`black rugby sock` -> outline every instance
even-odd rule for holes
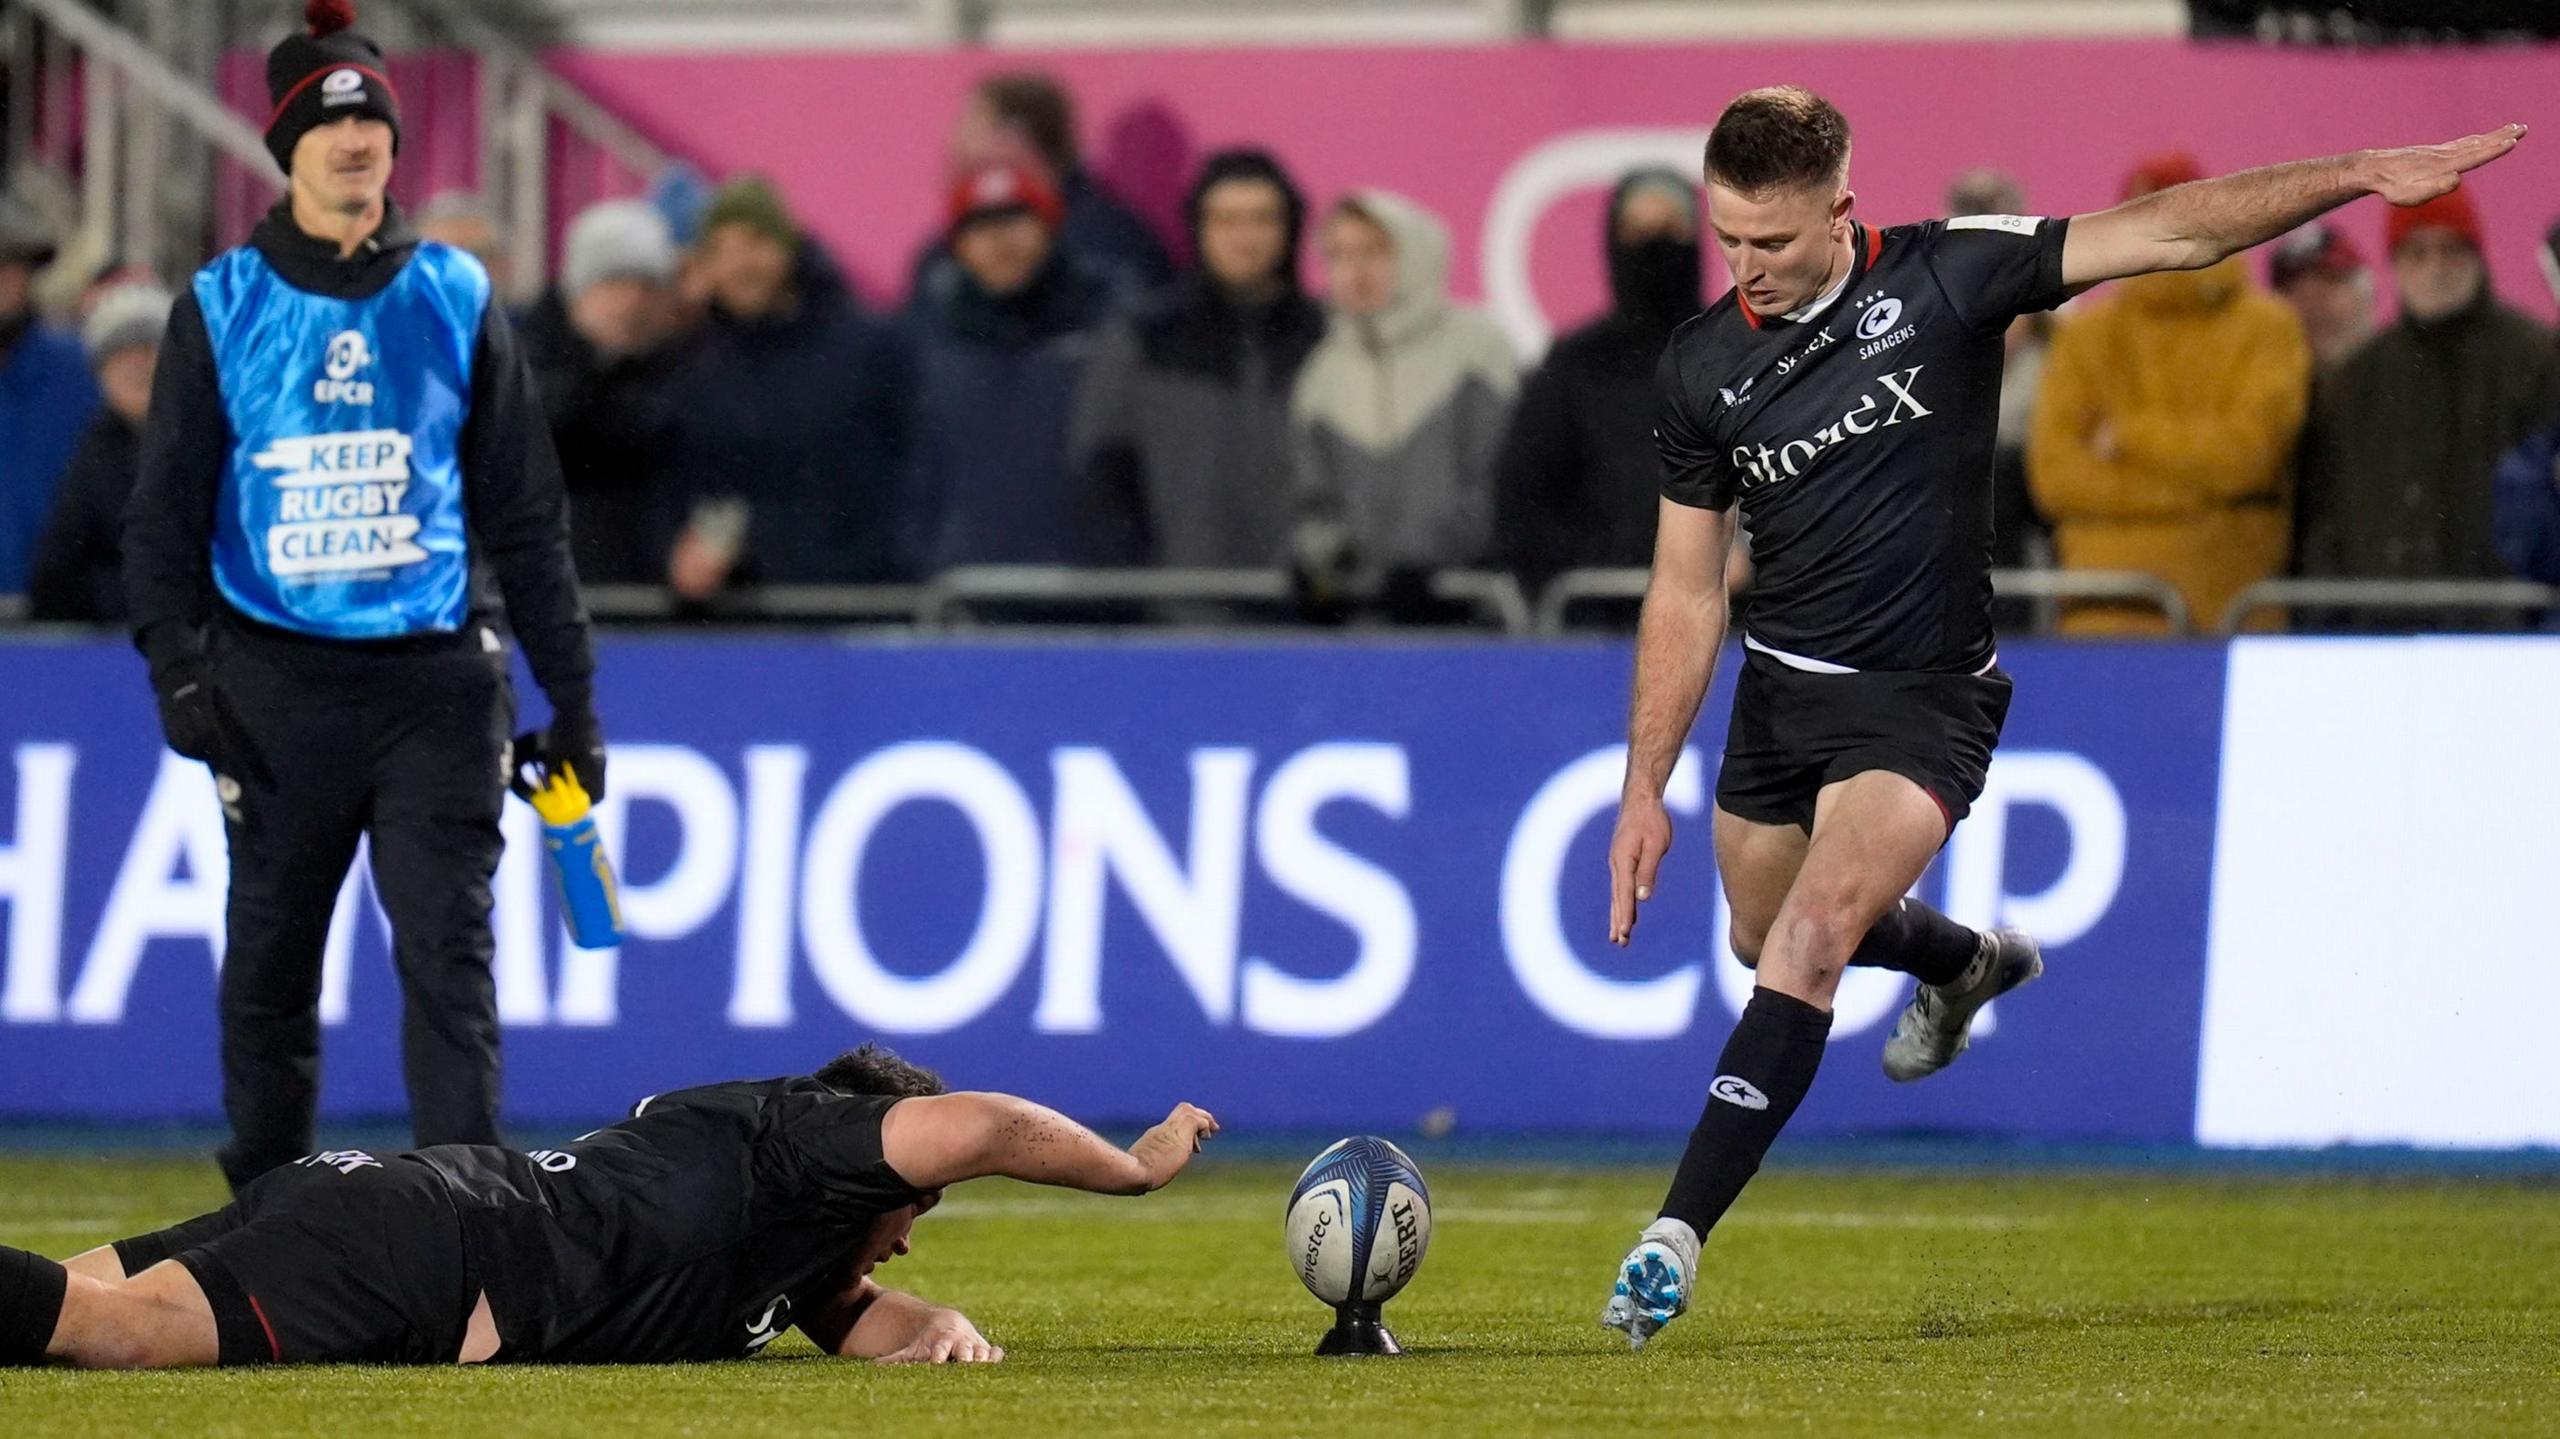
[[[1688,1224],[1703,1239],[1759,1169],[1767,1150],[1804,1098],[1819,1066],[1832,1021],[1831,1013],[1770,989],[1757,987],[1722,1051],[1705,1109],[1689,1140],[1660,1213]]]
[[[1957,923],[1917,899],[1906,898],[1887,910],[1870,928],[1847,962],[1852,966],[1879,967],[1910,974],[1925,983],[1945,985],[1958,979],[1976,956],[1982,938],[1979,932]]]
[[[68,1273],[61,1264],[27,1251],[0,1245],[0,1367],[41,1365],[60,1317],[67,1291]]]

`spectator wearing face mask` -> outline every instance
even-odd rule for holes
[[[1560,338],[1523,384],[1497,468],[1496,546],[1503,561],[1533,591],[1561,571],[1582,567],[1640,567],[1651,559],[1660,464],[1651,433],[1656,400],[1655,369],[1674,329],[1701,310],[1700,205],[1691,179],[1666,167],[1631,171],[1615,187],[1604,221],[1603,243],[1612,300],[1610,311]]]
[[[2505,576],[2492,529],[2492,472],[2502,454],[2560,412],[2560,356],[2547,329],[2495,298],[2483,256],[2481,220],[2469,191],[2457,190],[2437,200],[2388,215],[2389,262],[2399,299],[2399,318],[2346,361],[2322,386],[2302,464],[2303,572],[2312,576],[2366,578],[2483,578]]]

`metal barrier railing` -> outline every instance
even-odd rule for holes
[[[663,586],[603,584],[583,587],[589,612],[598,620],[645,623],[684,620],[875,624],[947,631],[980,627],[979,607],[1068,610],[1101,606],[1261,606],[1286,619],[1296,615],[1290,577],[1283,569],[1078,569],[1060,566],[974,566],[951,569],[928,585],[778,585],[737,590],[700,605],[680,601]],[[2560,609],[2560,589],[2521,580],[2279,580],[2262,581],[2243,591],[2221,617],[2229,631],[2263,609],[2328,609],[2375,612],[2507,612],[2524,624],[2539,611]],[[1641,601],[1650,572],[1632,567],[1568,570],[1546,585],[1533,608],[1513,578],[1495,571],[1451,570],[1435,574],[1431,590],[1441,601],[1470,608],[1484,626],[1517,635],[1569,633],[1573,608],[1590,603]],[[2191,618],[2173,586],[2136,571],[1992,570],[1995,593],[2006,598],[2094,599],[2145,604],[2160,610],[2174,635],[2191,633]],[[0,625],[27,621],[27,600],[23,594],[0,593]]]
[[[929,630],[977,628],[980,607],[1065,609],[1101,605],[1285,605],[1291,594],[1288,572],[1276,568],[1084,569],[1068,566],[982,565],[955,567],[928,583],[917,611],[917,622]]]
[[[2193,621],[2181,593],[2157,576],[2131,571],[2042,569],[1994,569],[1990,574],[1995,594],[2004,598],[2039,599],[2089,599],[2141,604],[2161,611],[2172,635],[2190,634]],[[1647,570],[1632,568],[1598,568],[1565,571],[1542,590],[1532,625],[1536,633],[1551,635],[1567,632],[1574,607],[1597,602],[1629,602],[1642,600],[1650,576]]]
[[[1108,606],[1253,606],[1288,613],[1295,597],[1289,573],[1281,568],[1084,569],[1065,566],[957,566],[928,584],[917,620],[928,629],[968,628],[981,623],[974,611],[988,607],[1022,610],[1088,610]],[[1432,575],[1431,591],[1436,600],[1471,611],[1482,624],[1512,634],[1529,633],[1531,614],[1526,598],[1510,575],[1490,571],[1444,570]]]
[[[697,605],[684,602],[663,586],[615,584],[582,587],[590,615],[598,620],[656,622],[684,619],[871,623],[913,626],[925,601],[922,587],[895,585],[866,586],[792,585],[747,588],[725,593],[710,602]]]
[[[165,274],[185,274],[200,261],[195,234],[203,218],[171,122],[231,167],[224,174],[251,188],[260,206],[284,186],[256,126],[226,107],[210,87],[179,69],[140,36],[77,0],[18,0],[9,21],[8,64],[24,85],[48,44],[66,48],[82,62],[77,76],[59,70],[52,79],[77,84],[78,161],[59,156],[66,171],[77,173],[80,196],[79,248],[96,259],[112,257]],[[32,84],[12,101],[5,164],[29,161],[37,115]],[[66,130],[73,119],[69,106],[51,105],[52,117]]]
[[[2560,607],[2560,589],[2521,580],[2459,580],[2275,579],[2254,583],[2236,596],[2222,617],[2225,630],[2235,630],[2257,611],[2315,609],[2404,612],[2429,611],[2441,613],[2495,611],[2530,612]]]

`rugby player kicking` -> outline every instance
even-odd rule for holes
[[[1656,437],[1664,472],[1655,559],[1639,632],[1625,789],[1612,849],[1611,941],[1626,945],[1673,836],[1662,795],[1701,705],[1728,626],[1723,576],[1739,501],[1756,571],[1711,840],[1733,917],[1731,943],[1758,983],[1725,1046],[1659,1217],[1623,1261],[1602,1320],[1639,1348],[1691,1303],[1701,1243],[1743,1188],[1814,1080],[1844,966],[1881,965],[1921,981],[1883,1052],[1892,1079],[1919,1080],[1956,1060],[1982,1005],[2042,973],[2037,942],[2012,930],[1978,934],[1906,895],[1981,791],[2012,691],[1996,660],[1991,622],[1989,486],[2006,327],[2110,278],[2209,266],[2368,193],[2406,207],[2436,198],[2523,138],[2520,124],[2438,146],[2370,151],[2268,167],[2169,188],[2103,212],[2064,219],[1989,215],[1872,230],[1854,217],[1848,125],[1836,107],[1800,87],[1773,87],[1744,93],[1720,115],[1704,150],[1709,222],[1734,288],[1674,334],[1660,364]],[[2130,493],[2145,461],[2173,463],[2178,435],[2111,435]]]
[[[1123,1151],[1049,1108],[1004,1094],[946,1092],[940,1077],[868,1045],[805,1077],[715,1084],[644,1099],[628,1119],[552,1151],[451,1144],[379,1158],[357,1151],[323,1152],[256,1179],[219,1212],[59,1263],[0,1245],[0,1365],[48,1363],[114,1369],[347,1361],[405,1363],[689,1361],[751,1356],[794,1323],[826,1353],[889,1362],[996,1362],[1005,1355],[961,1313],[876,1284],[871,1271],[909,1249],[911,1226],[952,1184],[993,1175],[1103,1194],[1142,1195],[1172,1182],[1218,1125],[1187,1103]]]

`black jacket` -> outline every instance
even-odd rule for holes
[[[70,462],[32,559],[28,590],[29,618],[42,622],[94,622],[122,620],[126,612],[119,547],[124,512],[133,490],[139,461],[140,430],[111,409],[102,406],[90,421]]]
[[[1698,310],[1698,246],[1661,241],[1623,248],[1607,237],[1614,305],[1611,312],[1560,338],[1524,384],[1497,465],[1496,547],[1503,560],[1533,591],[1561,571],[1581,567],[1642,567],[1651,560],[1661,468],[1652,437],[1658,363],[1674,329]],[[1610,213],[1623,201],[1629,187],[1623,182]]]
[[[579,577],[588,584],[664,584],[668,576],[668,555],[676,524],[680,398],[675,383],[686,362],[682,340],[650,354],[608,359],[574,328],[557,288],[547,292],[523,318],[522,340],[558,453],[569,502],[572,553]]]
[[[558,461],[526,366],[502,309],[493,301],[483,313],[460,456],[473,552],[473,624],[451,637],[454,644],[470,643],[469,628],[497,622],[501,606],[556,714],[591,712],[593,661],[587,615],[572,568]],[[210,568],[214,517],[233,440],[205,321],[191,288],[180,291],[156,365],[152,404],[142,438],[140,473],[126,517],[124,540],[126,595],[135,641],[150,662],[154,685],[165,688],[201,663],[205,628],[214,620],[251,625],[219,599]],[[335,243],[302,233],[282,201],[257,226],[250,240],[286,282],[307,292],[352,300],[378,293],[410,262],[419,241],[394,206],[353,257],[340,258]]]
[[[745,500],[750,512],[735,578],[741,584],[860,584],[893,580],[903,573],[896,532],[897,489],[909,450],[914,382],[912,358],[896,330],[864,313],[831,260],[814,241],[803,241],[794,267],[792,305],[783,313],[748,319],[714,308],[675,380],[683,510],[702,500]]]

